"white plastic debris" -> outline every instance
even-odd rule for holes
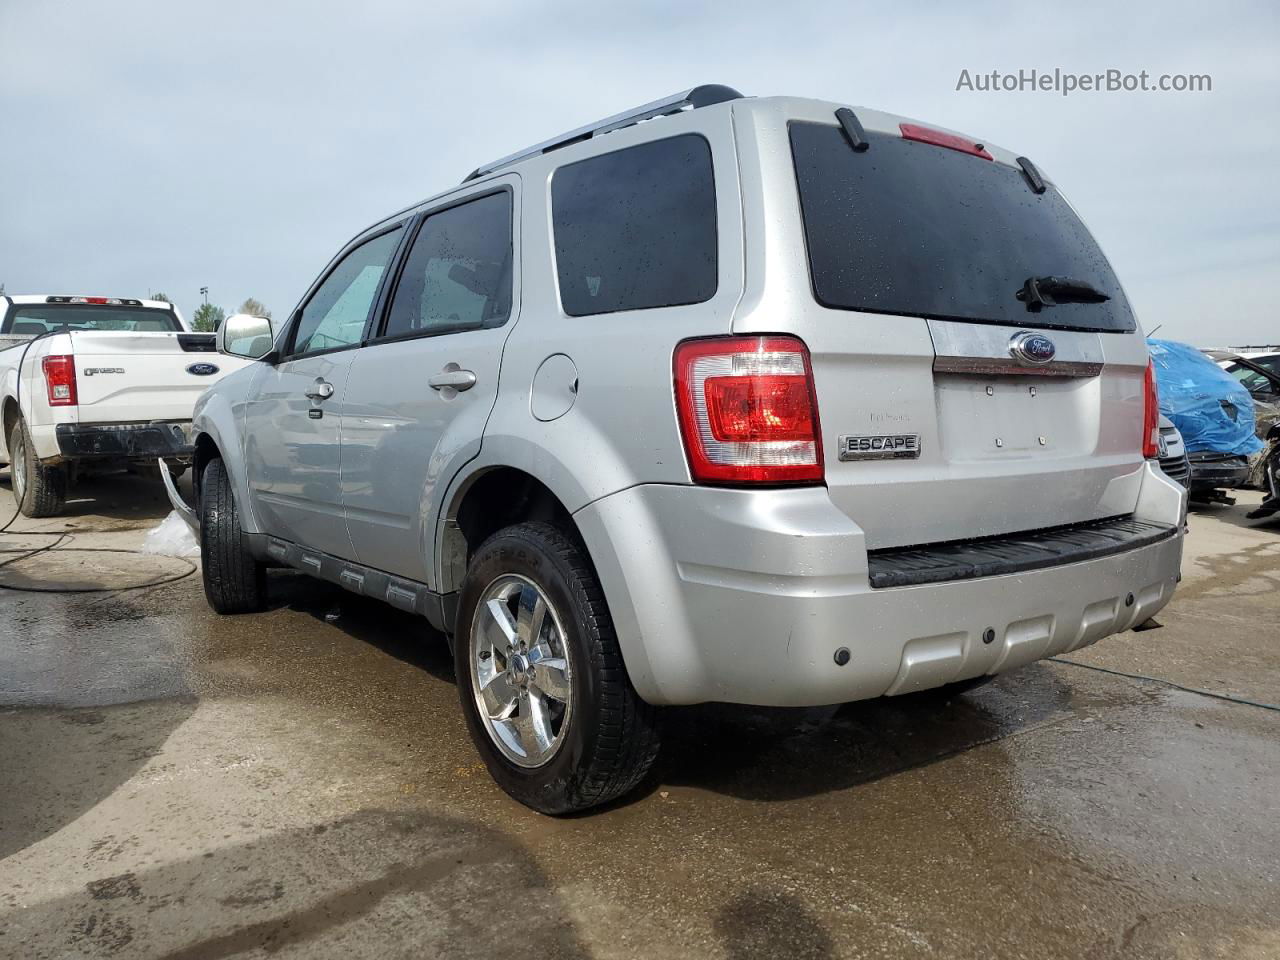
[[[199,557],[199,545],[192,531],[177,511],[171,511],[161,523],[146,533],[141,552],[147,554],[186,558]]]

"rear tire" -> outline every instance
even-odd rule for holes
[[[235,614],[261,611],[265,607],[266,589],[265,566],[255,558],[249,549],[241,524],[229,477],[222,459],[215,458],[205,467],[200,497],[202,578],[207,601],[216,612],[222,614]]]
[[[659,742],[655,709],[640,698],[628,678],[603,592],[582,548],[550,523],[528,522],[502,529],[484,542],[472,557],[461,590],[454,647],[459,696],[468,729],[492,777],[511,797],[541,813],[559,815],[602,805],[629,792],[643,780],[658,755]],[[521,744],[534,745],[521,756]],[[522,611],[539,609],[524,619]],[[506,711],[492,706],[506,702]]]
[[[23,418],[19,417],[8,437],[11,484],[18,510],[25,516],[32,518],[55,517],[64,510],[68,484],[66,466],[43,464],[36,456],[30,432]]]

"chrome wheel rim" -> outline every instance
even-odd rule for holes
[[[26,470],[25,440],[20,429],[14,431],[16,437],[13,448],[10,452],[10,465],[11,485],[16,499],[20,504],[25,493]]]
[[[524,768],[540,767],[550,761],[561,747],[572,718],[573,705],[571,664],[562,619],[540,586],[522,576],[508,573],[492,581],[483,591],[473,615],[470,633],[471,681],[476,706],[489,737],[507,759]]]

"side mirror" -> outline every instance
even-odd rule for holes
[[[261,359],[271,352],[274,346],[274,336],[270,319],[246,314],[235,314],[226,318],[218,329],[216,336],[216,346],[218,351],[228,355],[257,360]]]

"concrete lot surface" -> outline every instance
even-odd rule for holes
[[[499,958],[774,957],[1280,958],[1280,712],[1067,664],[1039,663],[949,702],[924,695],[817,710],[771,711],[710,706],[670,712],[656,780],[629,801],[590,816],[555,821],[520,808],[491,783],[465,734],[445,645],[420,621],[314,581],[283,573],[272,576],[270,613],[227,619],[208,611],[196,576],[141,590],[67,593],[0,592],[0,958],[451,957]],[[1280,525],[1243,519],[1253,494],[1193,516],[1181,589],[1157,630],[1111,637],[1072,659],[1230,697],[1280,703]],[[14,522],[0,550],[58,549],[1,555],[0,586],[116,588],[184,575],[191,564],[130,553],[167,510],[159,483],[122,474],[87,482],[66,518]],[[0,523],[12,512],[7,482],[0,483]]]

